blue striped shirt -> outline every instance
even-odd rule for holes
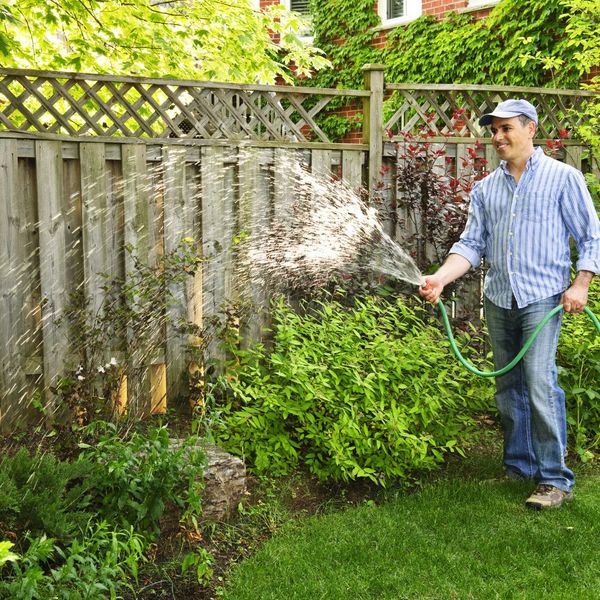
[[[600,273],[600,222],[583,176],[578,170],[545,155],[541,148],[537,148],[529,160],[518,184],[509,172],[505,161],[494,171],[475,185],[472,191],[468,221],[460,239],[449,251],[462,256],[477,268],[484,256],[489,266],[483,290],[490,301],[503,308],[511,308],[513,295],[520,308],[553,295],[562,293],[569,285],[571,272],[570,235],[574,238],[578,253],[576,269]]]

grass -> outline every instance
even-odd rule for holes
[[[479,458],[479,472],[465,472],[426,485],[421,491],[411,494],[388,495],[381,505],[371,500],[343,511],[293,521],[287,524],[252,557],[232,569],[224,595],[227,600],[323,600],[482,599],[600,599],[600,476],[596,470],[580,476],[576,490],[576,501],[557,510],[535,512],[525,508],[524,500],[532,488],[531,483],[485,478],[498,470],[488,454]]]

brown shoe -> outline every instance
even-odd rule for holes
[[[563,502],[572,500],[573,496],[572,492],[567,492],[553,486],[545,484],[539,484],[531,495],[526,501],[526,506],[533,509],[538,510],[549,508],[557,508],[561,506]]]

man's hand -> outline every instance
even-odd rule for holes
[[[581,313],[587,304],[588,302],[588,292],[589,286],[594,274],[588,271],[579,271],[572,285],[562,294],[560,301],[563,306],[565,311],[571,313]]]
[[[424,277],[425,282],[419,289],[419,294],[427,300],[433,304],[437,304],[440,296],[444,288],[444,284],[434,275]]]

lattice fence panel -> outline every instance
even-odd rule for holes
[[[333,98],[340,96],[368,96],[370,92],[358,90],[329,90],[275,86],[230,85],[199,82],[118,77],[95,75],[0,69],[0,129],[24,132],[40,132],[72,137],[87,136],[117,136],[141,138],[186,138],[330,143],[328,137],[318,125],[318,120]]]
[[[512,97],[526,98],[537,108],[539,119],[537,138],[546,139],[559,138],[562,129],[573,131],[583,123],[582,108],[597,95],[592,92],[573,90],[556,90],[536,88],[448,85],[418,85],[390,84],[386,87],[388,94],[384,111],[386,129],[395,134],[401,131],[416,134],[427,132],[436,136],[461,137],[485,137],[487,129],[479,127],[478,120],[482,115],[493,110],[497,103]]]

